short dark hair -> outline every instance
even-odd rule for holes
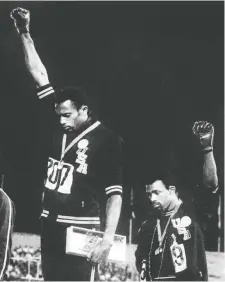
[[[59,104],[67,100],[71,100],[78,110],[81,106],[86,105],[88,108],[88,115],[92,117],[93,117],[96,115],[94,110],[93,101],[83,88],[79,86],[67,86],[55,91],[55,103],[58,104]]]
[[[177,189],[180,185],[179,173],[177,172],[165,169],[164,169],[153,175],[149,177],[145,180],[146,184],[147,185],[151,184],[158,180],[161,180],[164,184],[167,190],[168,188],[169,190],[169,186],[175,186]]]

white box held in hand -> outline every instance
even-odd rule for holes
[[[103,237],[103,232],[84,228],[72,226],[71,226],[67,228],[66,247],[66,253],[68,254],[86,257],[96,246],[99,242],[100,243]],[[114,242],[110,250],[110,252],[108,258],[109,261],[118,262],[125,262],[126,258],[126,236],[119,235],[115,234],[114,238]]]

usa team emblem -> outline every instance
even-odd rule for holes
[[[86,139],[83,139],[79,141],[78,144],[78,149],[83,149],[87,147],[89,143],[90,142]]]
[[[78,169],[77,167],[76,171],[83,174],[87,174],[87,171],[88,165],[86,161],[87,161],[87,156],[86,151],[87,153],[89,141],[86,139],[81,139],[78,144],[77,157],[75,162],[79,164]]]

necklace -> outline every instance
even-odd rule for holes
[[[163,241],[166,234],[167,229],[172,218],[176,213],[180,206],[182,202],[183,201],[179,200],[178,204],[173,211],[170,216],[165,227],[163,234],[161,235],[160,219],[157,219],[157,222],[155,227],[154,230],[151,242],[149,256],[149,275],[150,281],[154,281],[152,280],[151,271],[151,258],[152,248],[154,240],[156,229],[157,229],[159,245],[160,246],[156,249],[155,254],[163,253],[161,255],[161,260],[158,275],[158,279],[160,276],[160,274],[163,262],[163,258],[166,244],[167,239],[167,235],[163,244]],[[163,249],[162,246],[162,244],[163,245]]]
[[[171,215],[168,220],[164,229],[163,234],[161,232],[160,219],[157,219],[157,225],[156,223],[158,238],[159,246],[156,250],[156,253],[155,254],[162,252],[162,245],[164,238],[166,234],[167,229],[171,219]]]
[[[151,259],[152,247],[154,240],[155,234],[157,227],[155,227],[153,235],[151,242],[150,250],[149,255],[149,277],[150,281],[154,281],[152,280],[151,271]],[[157,277],[159,278],[160,276],[161,269],[162,267],[164,252],[166,244],[167,238],[168,237],[166,237],[163,248],[162,247],[162,252],[160,264],[158,275]]]
[[[156,230],[156,225],[155,227],[152,238],[150,248],[149,257],[149,261],[148,259],[149,263],[149,277],[150,281],[153,281],[151,275],[151,255],[152,247],[153,243]]]

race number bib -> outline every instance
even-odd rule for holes
[[[74,168],[71,164],[67,163],[62,163],[62,165],[59,161],[49,157],[48,164],[47,178],[46,180],[45,187],[51,190],[56,190],[64,194],[70,194],[73,181],[73,172]]]
[[[176,238],[174,234],[172,234],[173,243],[170,247],[171,254],[175,271],[175,273],[181,272],[182,271],[186,269],[187,267],[186,255],[184,246],[183,244],[179,244],[176,242]]]

